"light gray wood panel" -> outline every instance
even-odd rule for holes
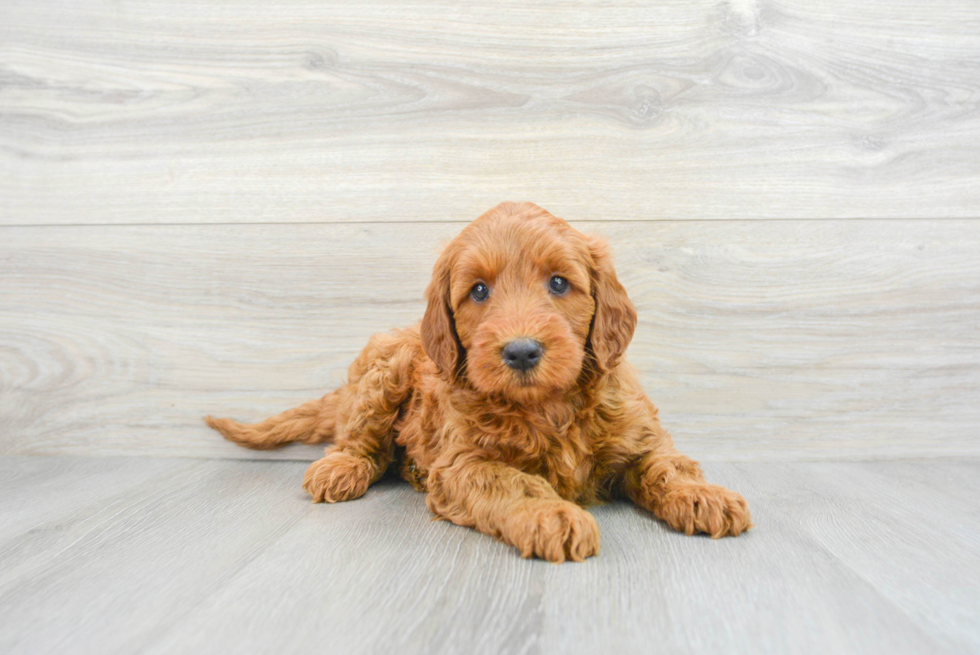
[[[13,454],[124,454],[312,458],[319,449],[306,447],[259,455],[224,442],[199,421],[207,412],[256,420],[328,391],[343,381],[348,365],[372,333],[411,324],[423,314],[421,295],[439,244],[461,225],[362,225],[70,227],[4,228],[0,255],[0,450]],[[727,223],[658,222],[602,224],[617,254],[619,272],[639,310],[640,322],[629,356],[681,448],[698,458],[866,458],[978,454],[976,389],[980,386],[980,223],[969,221],[782,221]]]
[[[430,520],[423,496],[397,480],[383,480],[358,502],[310,506],[299,491],[303,463],[201,462],[165,481],[158,478],[127,498],[73,512],[70,531],[58,532],[63,518],[18,537],[33,540],[34,569],[27,575],[0,580],[0,643],[9,653],[87,652],[292,652],[511,653],[647,652],[653,643],[659,651],[682,653],[959,653],[976,647],[980,633],[975,624],[931,620],[936,616],[960,617],[980,600],[980,556],[966,550],[962,530],[980,531],[969,486],[960,486],[959,477],[977,477],[980,463],[932,461],[914,463],[708,463],[708,478],[746,493],[757,528],[736,539],[715,540],[679,535],[624,502],[593,508],[604,537],[600,555],[582,564],[555,565],[521,558],[514,549],[468,529]],[[112,476],[92,476],[82,486],[111,487]],[[928,481],[929,493],[906,483],[915,474]],[[955,580],[947,597],[934,582]],[[57,471],[59,458],[38,458]],[[888,523],[895,527],[876,537],[873,531]],[[94,471],[105,470],[97,458],[88,458]],[[55,498],[33,504],[40,511]],[[128,458],[135,468],[147,459]],[[942,519],[928,519],[941,506]]]
[[[468,653],[539,653],[544,647],[540,642],[542,579],[547,564],[522,560],[515,550],[469,529],[431,520],[423,496],[401,481],[384,480],[358,501],[330,506],[319,505],[282,540],[244,568],[226,586],[196,607],[186,622],[175,625],[146,652],[156,653],[249,649],[258,652],[307,652],[323,648],[336,653],[404,652],[451,655],[465,645]]]
[[[980,512],[976,500],[976,481],[980,466],[976,461],[936,465],[920,462],[888,462],[870,467],[852,463],[816,464],[806,469],[806,475],[800,475],[800,467],[773,463],[761,475],[758,467],[741,467],[733,482],[749,495],[760,495],[770,499],[767,509],[793,525],[802,526],[814,540],[921,625],[927,625],[952,652],[977,652],[980,648],[980,632],[977,628],[980,603]]]
[[[406,3],[305,0],[203,3],[18,0],[0,6],[0,222],[7,224],[468,220],[503,199],[531,199],[575,220],[675,218],[975,217],[980,204],[979,15],[973,0],[936,0],[924,11],[921,2],[857,3],[841,0],[671,0],[657,3],[459,2],[444,0]]]
[[[187,614],[242,566],[287,531],[310,507],[295,479],[303,474],[301,464],[197,461],[171,475],[148,478],[146,484],[48,524],[0,544],[3,566],[0,575],[0,612],[4,617],[0,647],[5,653],[78,652],[133,652]],[[87,483],[97,489],[115,488],[116,474],[91,478]],[[147,460],[128,457],[131,470],[138,473]]]
[[[117,496],[161,476],[173,475],[182,469],[198,465],[194,460],[142,460],[142,464],[135,463],[128,457],[94,459],[67,457],[52,459],[40,457],[0,457],[0,539],[25,532],[44,523],[57,523],[58,518],[93,512],[93,507],[101,507],[110,496]],[[9,564],[9,553],[2,558]]]
[[[547,573],[543,612],[552,619],[544,624],[541,641],[550,645],[550,652],[649,652],[654,643],[658,652],[735,653],[811,653],[958,652],[948,648],[944,632],[912,620],[859,574],[826,550],[798,523],[811,512],[805,505],[787,512],[778,499],[784,495],[798,495],[797,487],[810,482],[812,464],[782,464],[789,474],[772,480],[767,462],[735,465],[716,462],[704,464],[707,479],[745,493],[756,526],[742,538],[715,541],[705,537],[686,538],[657,524],[652,530],[650,514],[621,504],[595,511],[603,535],[602,551],[594,566],[581,571],[553,566]],[[842,513],[865,498],[859,477],[839,487],[837,497]],[[904,555],[908,543],[885,546],[876,541],[876,550],[864,549],[866,556],[889,556],[894,549]],[[892,570],[890,582],[912,595],[920,588],[903,577],[901,570]],[[846,534],[859,550],[863,543],[862,526],[850,523]],[[853,468],[873,472],[883,466],[879,463],[859,463]],[[964,574],[972,580],[980,576],[979,561]],[[809,495],[821,494],[817,484],[807,485]],[[959,569],[933,564],[947,575]],[[902,505],[895,505],[886,514],[901,514]],[[942,471],[944,464],[931,465],[931,471]]]

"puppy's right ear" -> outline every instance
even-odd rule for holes
[[[450,302],[450,257],[444,252],[435,265],[432,279],[425,292],[428,304],[420,327],[422,347],[427,356],[435,363],[443,376],[451,378],[455,376],[463,360],[463,350],[457,335]]]

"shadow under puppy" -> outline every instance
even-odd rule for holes
[[[336,502],[358,498],[394,463],[413,486],[427,494],[427,507],[438,517],[482,531],[518,548],[524,557],[536,556],[555,562],[582,560],[599,552],[600,538],[597,522],[581,505],[624,496],[685,534],[737,535],[752,526],[746,502],[739,494],[705,482],[698,464],[677,452],[630,365],[621,360],[635,329],[636,312],[614,271],[607,245],[597,237],[583,235],[563,220],[530,203],[502,203],[470,224],[448,245],[436,263],[426,294],[428,305],[420,326],[374,336],[349,369],[348,384],[327,395],[254,425],[207,417],[207,423],[232,441],[251,448],[270,449],[291,442],[332,442],[322,459],[310,465],[303,484],[315,501]]]

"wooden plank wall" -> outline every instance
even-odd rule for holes
[[[971,0],[872,2],[765,0],[632,2],[380,2],[231,0],[207,3],[10,0],[0,5],[0,453],[251,457],[201,427],[204,412],[259,418],[321,393],[342,380],[347,365],[371,333],[412,322],[421,316],[421,294],[440,244],[500,200],[529,200],[611,240],[621,275],[642,317],[630,355],[682,449],[707,459],[815,459],[980,455],[980,38],[980,8]],[[317,449],[293,448],[266,456],[308,458]]]

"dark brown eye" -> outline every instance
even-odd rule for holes
[[[552,277],[549,282],[549,290],[556,295],[563,295],[567,290],[569,285],[567,279],[557,275]]]
[[[480,282],[473,286],[470,293],[471,297],[477,302],[481,302],[487,299],[489,295],[489,289],[484,283]]]

